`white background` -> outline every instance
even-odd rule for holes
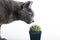
[[[1,31],[2,34],[3,39],[4,37],[8,39],[9,40],[30,40],[29,34],[29,30],[30,26],[36,24],[40,26],[42,31],[42,33],[41,40],[60,40],[60,0],[32,0],[33,2],[32,8],[34,12],[35,16],[34,18],[35,22],[31,24],[26,24],[25,22],[21,21],[16,21],[9,24],[6,24],[2,25],[2,30],[1,28],[2,33]],[[16,0],[19,1],[21,1],[24,2],[28,0]]]

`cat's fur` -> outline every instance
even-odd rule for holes
[[[0,24],[4,24],[9,23],[16,20],[21,20],[26,22],[29,23],[32,21],[33,13],[31,9],[29,8],[29,4],[32,2],[29,1],[25,3],[21,2],[17,2],[9,0],[0,0]]]

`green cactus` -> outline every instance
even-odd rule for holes
[[[41,28],[37,25],[32,26],[30,27],[30,31],[37,32],[41,31]]]

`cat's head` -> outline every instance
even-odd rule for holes
[[[30,6],[31,6],[32,2],[33,1],[28,1],[26,2],[21,5],[19,10],[18,11],[18,19],[23,21],[29,24],[35,21],[32,19],[34,18],[34,14]]]

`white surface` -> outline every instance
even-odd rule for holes
[[[42,35],[41,40],[60,40],[60,0],[33,0],[34,4],[33,2],[32,9],[33,9],[35,14],[35,19],[34,17],[35,21],[35,22],[29,25],[24,22],[20,21],[16,21],[6,25],[2,25],[2,37],[5,37],[9,40],[29,40],[29,29],[31,25],[36,24],[41,26],[42,30]],[[28,0],[22,0],[20,1],[24,1],[24,2]],[[19,0],[17,0],[17,1],[18,1]]]

